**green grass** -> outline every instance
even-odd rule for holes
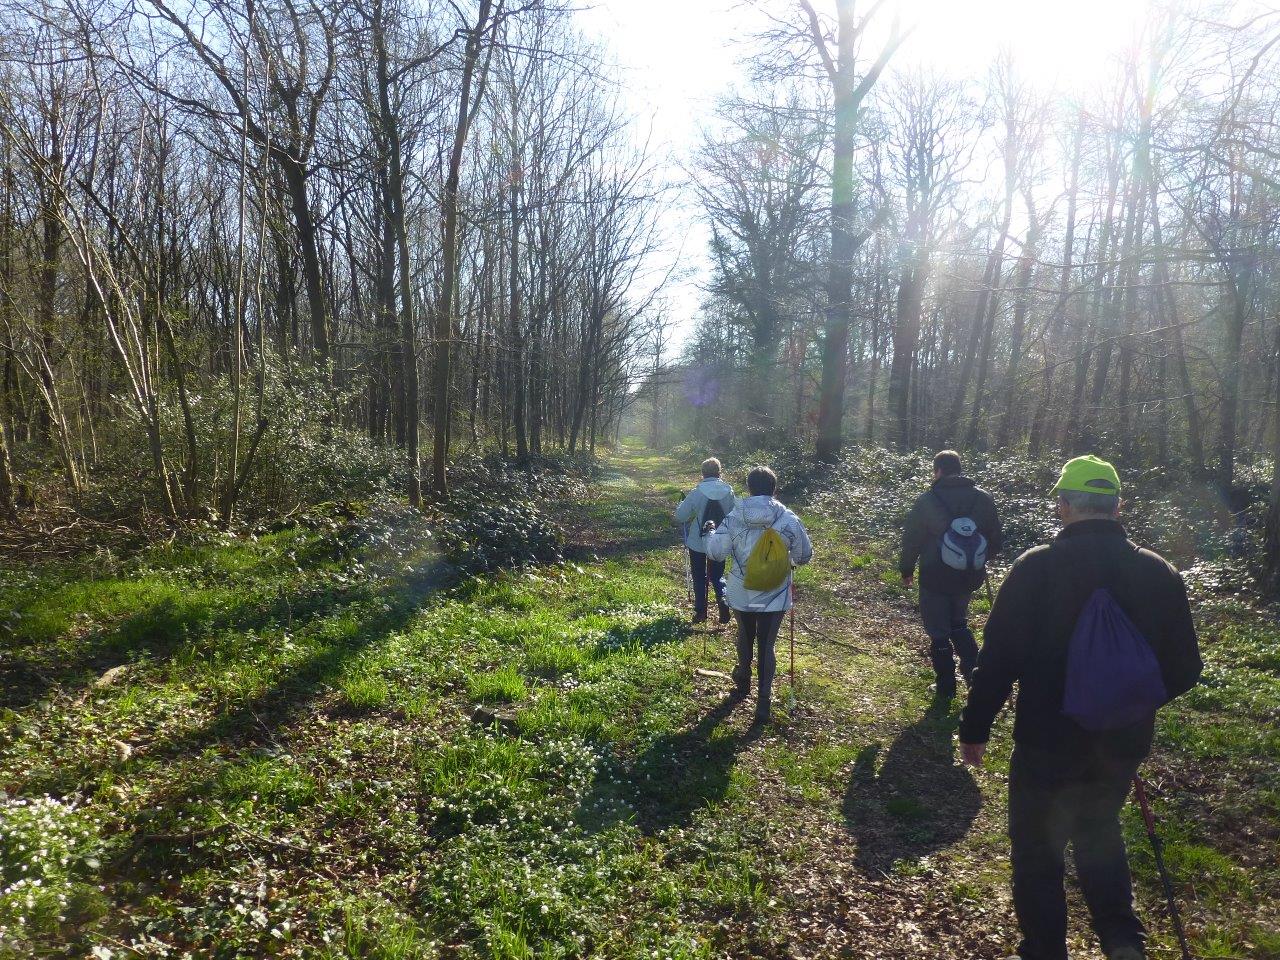
[[[925,929],[935,940],[959,924],[1009,935],[1003,806],[1009,723],[1000,722],[987,771],[971,788],[982,801],[956,828],[922,764],[946,755],[956,716],[924,719],[930,676],[914,635],[884,635],[906,602],[888,544],[863,542],[835,517],[809,518],[820,559],[801,573],[805,614],[853,646],[836,651],[801,633],[799,689],[785,720],[749,733],[745,707],[723,708],[724,689],[694,677],[692,666],[730,667],[728,637],[688,632],[676,539],[667,519],[673,498],[693,480],[668,460],[627,446],[588,503],[560,506],[606,543],[599,558],[424,587],[429,547],[380,553],[379,540],[323,523],[245,540],[215,537],[120,557],[0,572],[1,635],[12,680],[0,718],[0,870],[6,883],[39,874],[42,892],[0,895],[0,956],[87,955],[93,946],[149,941],[192,956],[612,958],[778,956],[809,933],[793,924],[815,893],[796,893],[798,878],[835,876],[859,910],[885,910],[879,892],[859,901],[859,883],[885,884],[944,925]],[[1280,958],[1275,922],[1280,873],[1270,839],[1280,836],[1279,629],[1252,611],[1228,610],[1203,623],[1210,666],[1205,686],[1162,716],[1155,788],[1159,816],[1196,946],[1202,955]],[[1159,892],[1139,822],[1124,815],[1143,904],[1149,911]],[[512,725],[488,730],[469,720],[476,703],[503,707]],[[1167,929],[1153,916],[1157,948],[1168,947]],[[1165,782],[1192,784],[1170,796]]]
[[[523,675],[513,665],[509,664],[500,668],[469,677],[467,682],[470,697],[480,703],[487,704],[505,704],[518,702],[528,697],[528,685]]]

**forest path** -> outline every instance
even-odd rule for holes
[[[44,870],[41,900],[0,896],[0,941],[23,921],[18,956],[84,956],[105,943],[119,956],[186,955],[421,958],[435,960],[811,958],[1001,960],[1016,940],[1009,902],[1003,787],[1010,743],[1007,719],[998,724],[987,769],[972,773],[954,762],[955,709],[930,712],[931,671],[910,595],[898,583],[887,543],[863,543],[846,522],[795,503],[815,540],[815,561],[798,573],[795,692],[788,685],[789,630],[780,639],[775,721],[753,729],[751,700],[735,703],[722,673],[733,666],[730,630],[689,628],[684,552],[670,514],[697,468],[626,445],[611,456],[586,491],[547,505],[568,527],[569,561],[472,575],[443,588],[423,580],[440,557],[435,535],[397,503],[342,519],[325,517],[250,538],[212,538],[155,547],[111,564],[53,565],[0,578],[7,666],[46,680],[0,710],[0,826],[22,838],[22,870]],[[1249,875],[1206,846],[1181,846],[1218,870],[1219,911],[1267,910],[1248,898],[1267,887],[1265,845],[1246,842],[1260,866]],[[78,839],[75,854],[51,873],[41,859],[47,824],[22,815],[31,801]],[[1076,960],[1096,957],[1077,896],[1073,911]],[[1163,935],[1149,872],[1141,884],[1144,912]],[[1267,956],[1256,951],[1202,950],[1201,956]],[[1248,770],[1251,739],[1231,766]],[[1172,958],[1165,937],[1152,957]]]
[[[811,531],[816,559],[798,574],[794,635],[796,684],[793,692],[788,679],[792,631],[785,621],[778,643],[777,717],[763,732],[749,728],[754,697],[737,706],[726,704],[727,684],[695,675],[700,710],[688,722],[694,748],[685,760],[695,782],[699,765],[719,762],[716,744],[734,744],[729,779],[741,787],[726,800],[717,797],[694,817],[729,824],[736,818],[763,819],[770,919],[781,955],[800,957],[1006,957],[1017,939],[1011,908],[1005,822],[1008,725],[1002,721],[987,769],[974,773],[959,764],[953,739],[961,701],[940,710],[931,702],[932,673],[916,611],[883,547],[858,543],[832,518],[813,515],[802,503],[792,504]],[[672,600],[686,609],[684,559],[668,516],[676,496],[697,478],[669,459],[624,448],[611,462],[612,468],[635,483],[605,482],[596,515],[621,518],[604,537],[608,554],[659,551],[671,579]],[[690,665],[727,672],[733,664],[732,625],[692,630],[686,644]],[[1072,956],[1100,957],[1083,922],[1084,906],[1075,896]],[[668,513],[662,536],[640,529],[637,518]]]

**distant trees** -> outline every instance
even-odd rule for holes
[[[34,0],[5,5],[0,17],[0,412],[5,429],[0,451],[0,513],[13,501],[11,473],[55,465],[70,500],[103,495],[183,520],[213,515],[226,524],[247,500],[251,509],[290,509],[305,491],[352,472],[395,477],[413,503],[422,497],[419,442],[432,443],[431,487],[445,493],[451,449],[496,447],[523,457],[555,448],[590,448],[616,424],[647,349],[652,297],[663,279],[650,262],[661,195],[653,170],[602,78],[599,56],[574,31],[570,12],[544,0],[437,5],[425,0],[271,0],[247,4]]]
[[[852,316],[852,287],[855,257],[869,233],[858,231],[854,175],[857,128],[864,102],[905,37],[897,18],[868,66],[859,72],[857,59],[870,25],[874,22],[882,4],[873,2],[861,20],[855,14],[855,0],[835,0],[835,29],[825,26],[810,0],[797,0],[803,12],[813,55],[819,60],[831,88],[833,121],[831,175],[830,245],[818,413],[817,450],[819,457],[833,458],[842,446],[849,335]]]
[[[785,425],[774,388],[778,358],[794,322],[811,312],[813,286],[817,276],[813,263],[823,254],[826,239],[820,236],[823,217],[820,198],[824,139],[814,126],[812,107],[793,97],[786,100],[728,100],[720,106],[716,135],[708,133],[695,159],[692,184],[712,229],[711,253],[715,266],[713,292],[731,306],[736,326],[740,326],[749,354],[740,400],[757,421]]]
[[[901,446],[909,446],[916,440],[909,402],[912,380],[918,373],[921,326],[926,290],[943,233],[974,151],[973,132],[977,124],[976,106],[958,84],[922,75],[900,79],[885,97],[886,149],[897,214],[897,293],[892,330],[892,360],[887,388],[892,435]]]
[[[1084,100],[1049,99],[1004,56],[981,85],[894,71],[891,58],[903,35],[887,24],[864,34],[880,6],[871,3],[860,20],[843,1],[831,21],[814,5],[801,1],[791,18],[775,3],[760,53],[748,63],[757,79],[787,79],[796,102],[829,104],[827,110],[787,111],[778,103],[757,104],[751,130],[773,130],[780,143],[805,143],[815,162],[803,179],[834,189],[829,247],[758,229],[748,242],[725,226],[750,214],[753,228],[797,184],[790,167],[760,164],[741,147],[743,125],[733,113],[722,116],[698,152],[698,193],[712,236],[708,327],[748,316],[744,292],[755,290],[785,261],[792,276],[828,267],[825,287],[811,282],[807,308],[793,311],[823,361],[815,399],[803,403],[791,422],[824,457],[838,445],[847,418],[905,447],[955,445],[1065,454],[1097,449],[1130,464],[1175,464],[1227,494],[1237,482],[1241,457],[1272,450],[1280,430],[1280,287],[1280,193],[1280,50],[1274,13],[1231,24],[1178,4],[1158,9],[1124,60]],[[755,328],[743,322],[733,343],[700,337],[689,362],[742,372],[759,362]],[[878,39],[864,69],[853,72],[844,38]],[[862,389],[843,391],[846,368]]]

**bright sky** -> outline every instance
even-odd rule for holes
[[[904,22],[916,24],[915,31],[894,62],[896,70],[926,65],[959,78],[981,79],[1002,47],[1012,50],[1020,66],[1040,84],[1065,91],[1091,88],[1118,52],[1130,43],[1148,7],[1147,0],[898,0]],[[624,83],[634,114],[653,129],[654,144],[677,160],[686,158],[717,97],[742,78],[737,61],[746,54],[755,14],[738,0],[595,0],[596,5],[582,14],[583,29],[601,37],[614,52],[624,72]],[[682,261],[698,271],[677,285],[669,299],[683,326],[690,323],[699,303],[698,283],[705,277],[707,233],[688,210],[671,214],[670,231],[683,246]],[[813,0],[819,10],[834,10],[834,0]],[[775,9],[795,7],[795,0],[773,0]]]

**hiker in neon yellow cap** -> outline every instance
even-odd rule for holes
[[[1009,825],[1014,909],[1023,935],[1014,960],[1067,960],[1067,906],[1064,892],[1065,848],[1073,846],[1076,872],[1107,960],[1145,960],[1146,931],[1134,911],[1131,879],[1119,816],[1135,773],[1151,747],[1156,709],[1196,684],[1203,666],[1183,580],[1160,556],[1129,541],[1119,520],[1121,483],[1114,466],[1092,454],[1066,462],[1052,491],[1063,528],[1051,543],[1033,548],[1016,560],[994,600],[959,727],[962,759],[975,766],[981,763],[995,718],[1018,685],[1009,778]]]
[[[1066,492],[1090,493],[1108,497],[1118,497],[1121,491],[1119,476],[1113,465],[1093,455],[1083,455],[1075,458],[1064,464],[1058,481],[1051,492],[1055,494]]]

